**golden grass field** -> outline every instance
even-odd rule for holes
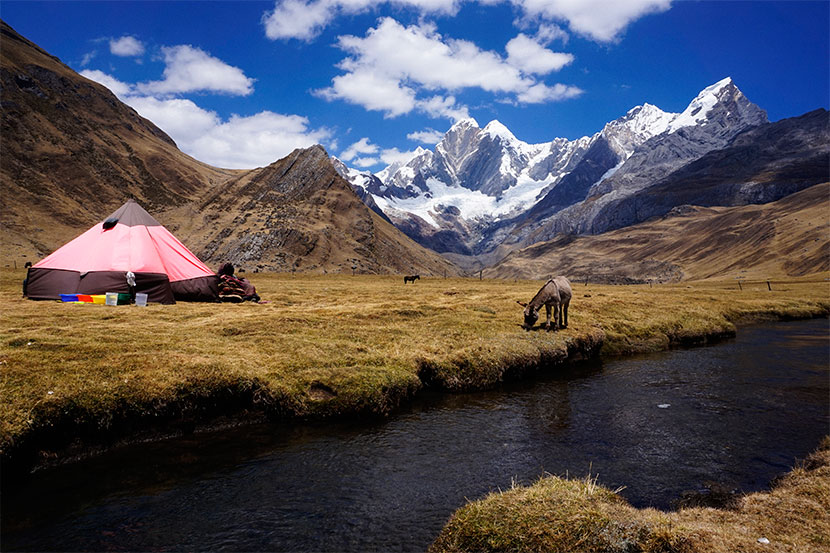
[[[426,385],[452,391],[481,389],[535,370],[555,370],[558,363],[588,355],[615,355],[664,349],[681,344],[703,344],[735,333],[735,323],[820,316],[830,313],[830,285],[825,274],[802,280],[759,282],[704,282],[663,285],[616,286],[574,283],[569,329],[554,332],[521,329],[522,309],[515,300],[528,301],[544,283],[529,281],[425,278],[412,285],[398,276],[249,274],[267,304],[181,304],[119,307],[29,301],[20,297],[23,271],[0,271],[0,427],[4,466],[26,469],[95,447],[138,436],[149,428],[167,434],[229,416],[328,417],[365,413],[386,414]],[[432,548],[436,551],[514,550],[519,542],[524,550],[608,551],[611,543],[634,543],[644,551],[754,551],[753,547],[709,546],[722,537],[727,545],[749,543],[760,523],[750,522],[765,512],[779,520],[774,537],[790,544],[775,551],[819,551],[812,543],[826,544],[828,499],[830,483],[825,447],[821,472],[794,472],[787,482],[803,483],[789,504],[774,493],[744,497],[740,512],[699,509],[670,514],[633,509],[613,493],[590,482],[549,478],[460,508]],[[816,531],[807,531],[818,507],[823,521]]]
[[[400,276],[249,274],[266,304],[226,304],[180,303],[169,306],[112,306],[25,300],[19,292],[24,271],[0,271],[0,440],[4,458],[60,449],[76,438],[82,442],[106,442],[154,425],[163,429],[172,420],[185,419],[198,424],[234,410],[249,410],[275,417],[320,417],[362,413],[386,414],[425,384],[454,391],[486,388],[503,380],[585,355],[611,355],[665,349],[674,344],[695,344],[734,333],[736,320],[818,317],[830,312],[830,284],[824,275],[807,281],[773,282],[771,292],[765,282],[745,283],[741,292],[734,281],[673,285],[613,286],[575,283],[568,330],[554,332],[521,329],[521,308],[515,300],[528,301],[543,283],[530,281],[425,278],[405,286]]]

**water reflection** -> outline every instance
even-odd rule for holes
[[[742,330],[737,340],[714,347],[675,351],[600,364],[584,364],[531,383],[517,383],[491,392],[463,395],[427,394],[391,419],[318,425],[260,425],[123,448],[98,458],[36,474],[20,489],[2,490],[2,547],[7,550],[164,550],[423,551],[455,508],[494,489],[510,487],[512,479],[528,484],[544,473],[583,475],[591,468],[608,487],[626,486],[624,494],[634,505],[666,507],[685,490],[702,488],[708,480],[749,491],[764,488],[770,480],[816,446],[828,427],[828,322],[820,320]]]

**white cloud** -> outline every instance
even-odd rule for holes
[[[432,128],[428,128],[421,131],[418,131],[407,134],[407,139],[425,144],[432,145],[436,144],[442,140],[445,134]]]
[[[121,81],[99,70],[82,70],[79,74],[106,87],[117,96],[122,99],[132,92],[132,87],[128,84]]]
[[[556,24],[541,24],[538,29],[537,35],[536,35],[539,42],[546,45],[556,40],[561,40],[564,45],[569,41],[569,34]]]
[[[360,157],[362,158],[357,158],[351,161],[352,164],[358,167],[363,168],[367,168],[372,167],[379,164],[380,160],[375,157]]]
[[[242,169],[267,165],[285,156],[295,149],[329,141],[331,133],[327,128],[311,129],[307,118],[296,115],[286,115],[265,111],[249,116],[233,115],[225,121],[216,112],[203,109],[189,99],[156,97],[137,94],[134,87],[100,71],[94,70],[85,70],[81,74],[106,86],[141,115],[150,120],[170,135],[182,151],[213,166]]]
[[[567,33],[555,26],[547,25],[553,21],[566,21],[572,31],[601,42],[613,41],[632,22],[647,14],[661,12],[670,8],[672,0],[477,0],[467,0],[468,3],[477,3],[488,7],[508,1],[524,13],[524,21],[534,20],[546,25],[545,33],[554,30],[555,36],[549,40],[560,39],[567,41]],[[261,18],[267,37],[273,40],[288,39],[312,40],[338,16],[356,14],[385,4],[417,10],[423,15],[455,15],[464,0],[275,0],[274,11],[266,11]]]
[[[128,98],[128,103],[143,116],[151,120],[171,136],[177,143],[181,150],[198,159],[219,167],[242,169],[267,165],[284,157],[297,148],[307,147],[327,141],[331,134],[327,129],[309,129],[307,118],[295,115],[286,115],[265,111],[249,116],[232,115],[228,120],[223,121],[215,112],[202,109],[190,100],[182,99],[161,100],[146,97]]]
[[[348,162],[354,166],[365,168],[375,166],[381,163],[387,165],[397,162],[405,162],[410,160],[415,155],[415,151],[406,151],[402,152],[396,148],[382,149],[377,145],[371,144],[369,139],[365,137],[354,143],[341,153],[340,158],[344,161]]]
[[[517,95],[517,99],[519,103],[528,104],[544,103],[552,101],[560,101],[577,97],[581,95],[584,91],[577,87],[558,83],[551,86],[540,83]]]
[[[490,92],[507,92],[523,89],[533,83],[521,75],[520,71],[505,62],[497,53],[480,49],[472,42],[454,39],[444,39],[431,24],[414,25],[405,27],[392,18],[383,18],[375,28],[369,30],[365,37],[343,36],[339,37],[339,46],[352,55],[340,63],[340,68],[350,72],[358,70],[369,70],[399,80],[410,80],[430,90],[455,90],[471,87],[477,87]]]
[[[247,168],[266,165],[284,157],[297,148],[303,148],[325,142],[332,134],[326,129],[308,129],[308,118],[296,115],[286,115],[264,111],[251,116],[232,115],[230,119],[215,126],[192,142],[188,147],[188,153],[198,159],[210,160],[211,164],[231,168]]]
[[[160,95],[201,91],[206,91],[246,96],[252,92],[254,79],[246,77],[242,70],[230,65],[200,49],[189,45],[179,45],[161,48],[166,66],[163,73],[164,79],[160,81],[154,81],[138,84],[137,88],[140,92],[151,95]]]
[[[369,139],[365,137],[354,143],[341,153],[341,158],[345,161],[350,161],[360,154],[374,154],[379,151],[379,147],[373,144],[369,144]]]
[[[80,66],[83,67],[87,66],[97,55],[97,50],[93,50],[83,55],[82,60],[81,58]]]
[[[507,61],[524,72],[542,75],[558,70],[572,62],[575,57],[571,54],[551,51],[535,40],[521,33],[508,42],[506,48],[508,55]]]
[[[470,116],[467,106],[457,104],[453,95],[433,94],[437,91],[451,92],[476,87],[490,93],[532,97],[535,101],[564,99],[568,96],[552,94],[541,95],[539,86],[544,87],[532,74],[549,72],[562,67],[574,58],[570,55],[550,51],[534,40],[520,34],[508,47],[512,57],[506,60],[496,52],[483,50],[469,41],[446,38],[438,34],[434,26],[427,23],[405,27],[392,18],[381,18],[375,28],[369,29],[364,37],[349,35],[339,37],[338,46],[350,55],[337,64],[345,73],[334,78],[330,87],[315,92],[327,100],[341,100],[362,106],[368,110],[382,111],[386,117],[396,117],[416,109],[432,117],[456,120]]]
[[[145,50],[144,44],[139,40],[133,36],[123,36],[117,39],[113,39],[109,40],[109,44],[110,52],[114,55],[124,57],[135,57],[143,55]]]
[[[124,97],[125,102],[136,110],[141,115],[152,121],[170,135],[185,152],[185,147],[195,142],[198,138],[221,124],[220,118],[215,112],[202,109],[189,99],[160,99],[146,96]]]
[[[425,14],[435,14],[452,15],[456,14],[461,4],[461,0],[391,0],[390,3],[396,5],[410,7],[418,10]]]
[[[302,40],[310,40],[318,35],[321,30],[335,17],[335,11],[331,2],[324,1],[308,2],[301,0],[285,0],[276,3],[274,11],[263,14],[262,21],[265,26],[266,36],[273,40],[294,38]]]
[[[336,76],[332,81],[332,87],[316,91],[315,94],[327,100],[341,99],[354,104],[360,105],[368,110],[384,112],[386,117],[395,117],[410,112],[416,105],[414,90],[404,85],[398,80],[378,72],[373,72],[370,67],[342,75]]]
[[[349,162],[353,165],[363,169],[380,165],[388,166],[396,162],[405,163],[412,159],[416,153],[415,151],[401,151],[395,148],[381,150],[380,155],[365,157],[357,157]]]
[[[622,31],[632,22],[647,14],[662,12],[670,8],[672,0],[510,0],[522,9],[528,17],[546,20],[566,20],[571,30],[600,42],[614,41]]]
[[[308,41],[314,38],[337,16],[343,14],[356,14],[384,4],[414,9],[425,15],[430,14],[453,15],[457,12],[462,0],[313,0],[277,0],[273,11],[266,11],[261,18],[267,37],[273,40],[284,39],[296,39]]]
[[[461,120],[469,117],[469,112],[466,106],[456,104],[456,100],[454,96],[443,97],[441,96],[434,96],[425,100],[419,101],[417,106],[419,110],[433,118],[446,118],[455,121]]]

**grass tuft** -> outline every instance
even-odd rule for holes
[[[571,480],[554,476],[544,477],[530,487],[515,487],[505,492],[493,493],[480,500],[469,503],[456,511],[430,548],[431,553],[493,552],[498,551],[563,551],[585,553],[639,552],[648,553],[729,553],[737,551],[765,551],[811,553],[826,552],[830,540],[830,437],[827,437],[813,454],[777,483],[771,491],[752,494],[742,497],[734,509],[724,510],[696,507],[670,513],[649,509],[635,509],[616,493],[596,484],[596,477]],[[757,541],[762,536],[770,541],[766,546]]]

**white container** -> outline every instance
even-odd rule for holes
[[[147,306],[148,294],[144,293],[136,293],[135,298],[135,305],[140,306]]]
[[[109,292],[107,293],[106,294],[106,305],[117,306],[118,302],[118,293],[113,293]]]

